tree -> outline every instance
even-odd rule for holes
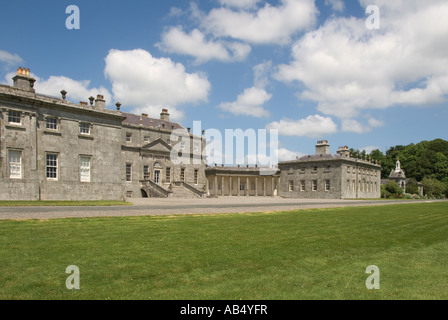
[[[406,192],[410,194],[419,194],[418,183],[415,178],[410,178],[406,185]]]
[[[435,154],[435,158],[434,171],[432,177],[438,180],[442,181],[444,178],[448,177],[448,158],[442,152],[438,152]]]
[[[382,163],[384,161],[385,157],[383,153],[378,149],[374,149],[376,150],[371,151],[370,155],[372,160],[378,161],[376,162],[378,163]]]
[[[446,191],[446,187],[444,183],[433,178],[429,178],[425,177],[422,181],[425,195],[426,195],[431,198],[440,198],[445,196]]]

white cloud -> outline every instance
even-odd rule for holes
[[[342,119],[342,126],[341,130],[344,132],[349,132],[358,133],[360,134],[370,132],[375,128],[383,126],[384,123],[381,121],[373,118],[369,118],[366,124],[364,124],[354,119]]]
[[[220,4],[229,7],[233,7],[238,8],[247,9],[255,7],[260,0],[219,0]]]
[[[367,130],[368,132],[367,128],[362,125],[359,121],[352,119],[343,119],[342,122],[342,129],[340,129],[344,132],[363,133],[365,133]]]
[[[159,114],[162,106],[171,110],[175,110],[178,115],[182,114],[179,109],[185,104],[208,102],[208,96],[211,86],[205,75],[197,73],[187,73],[183,64],[173,62],[170,58],[155,58],[147,51],[140,49],[125,51],[115,50],[110,50],[106,58],[105,76],[112,82],[112,89],[114,98],[119,101],[125,106],[130,106],[138,109],[145,108],[150,111],[149,113],[152,117],[157,106]]]
[[[166,52],[190,55],[196,58],[196,63],[203,63],[213,59],[225,62],[237,61],[241,61],[246,59],[251,50],[250,46],[246,44],[238,42],[214,41],[210,41],[206,40],[206,35],[196,28],[188,34],[183,31],[181,27],[172,27],[162,35],[162,42],[157,44],[158,48]]]
[[[266,61],[264,62],[259,64],[253,67],[254,75],[254,86],[259,88],[263,88],[268,85],[269,80],[269,76],[268,76],[272,67],[272,62],[270,61]]]
[[[299,152],[295,152],[287,149],[285,148],[279,148],[278,151],[278,160],[281,161],[287,161],[296,160],[296,157],[301,157],[305,154]]]
[[[285,148],[279,148],[274,150],[269,150],[275,153],[275,156],[271,157],[270,155],[262,154],[250,154],[245,157],[244,161],[241,161],[241,163],[248,164],[252,166],[256,164],[262,167],[269,167],[273,165],[277,165],[278,162],[296,160],[296,157],[300,157],[304,155],[301,153],[292,151]]]
[[[239,94],[235,102],[226,102],[222,103],[217,107],[223,110],[229,112],[235,115],[241,115],[257,117],[258,118],[270,116],[270,112],[264,109],[263,105],[271,99],[272,95],[267,92],[264,88],[269,82],[268,74],[272,66],[271,61],[266,61],[253,67],[254,75],[254,84],[252,87],[245,89],[243,93]]]
[[[184,10],[181,9],[177,7],[171,7],[169,12],[168,15],[170,17],[176,17],[176,18],[181,16],[185,14]]]
[[[147,106],[136,107],[132,109],[132,113],[139,115],[143,114],[144,113],[153,118],[158,119],[160,118],[160,114],[162,110],[167,108],[166,105],[145,105]],[[169,108],[168,106],[168,111],[170,115],[170,121],[179,121],[183,120],[185,116],[185,112],[179,108],[170,106]]]
[[[290,42],[291,36],[312,26],[315,22],[318,11],[312,0],[281,0],[279,6],[273,6],[267,3],[255,12],[244,10],[234,10],[223,7],[211,10],[201,21],[203,28],[218,37],[229,37],[257,44],[284,44]],[[226,1],[234,3],[235,1]]]
[[[108,106],[113,105],[112,96],[108,89],[104,88],[103,86],[90,88],[90,80],[75,80],[65,76],[51,76],[47,79],[43,79],[31,72],[30,76],[36,80],[34,87],[37,93],[52,96],[57,98],[61,98],[61,91],[63,90],[67,91],[67,95],[66,99],[74,103],[79,103],[80,101],[89,102],[89,97],[92,96],[96,98],[98,94],[103,95]],[[12,78],[18,73],[14,72],[11,72],[5,75],[5,84],[12,86],[13,82]]]
[[[34,87],[37,93],[58,97],[62,97],[60,91],[64,90],[67,91],[67,100],[68,100],[74,103],[79,103],[80,101],[89,102],[88,98],[92,96],[96,98],[98,94],[103,95],[107,105],[113,105],[112,96],[108,90],[102,86],[98,88],[90,88],[90,80],[85,80],[79,81],[63,76],[50,76],[46,81],[34,75],[36,82]]]
[[[2,83],[1,81],[1,84],[12,86],[13,85],[13,81],[12,78],[18,73],[14,72],[10,72],[6,74],[4,79]]]
[[[316,102],[318,110],[323,114],[336,116],[345,119],[354,119],[369,109],[384,109],[396,105],[408,105],[421,106],[446,101],[448,89],[448,40],[448,19],[448,2],[439,0],[425,1],[410,0],[406,1],[388,1],[382,0],[375,3],[380,8],[381,18],[380,30],[367,30],[364,18],[332,18],[318,29],[307,33],[293,45],[291,62],[279,66],[275,78],[285,82],[298,81],[303,89],[300,93],[300,98]],[[362,5],[367,6],[371,1],[361,0]]]
[[[325,0],[325,5],[331,6],[334,11],[342,12],[344,10],[345,6],[343,1],[341,0]]]
[[[337,126],[330,117],[325,117],[318,115],[311,115],[306,118],[297,120],[287,119],[283,119],[277,122],[270,123],[265,127],[268,129],[278,129],[280,135],[293,136],[301,136],[315,138],[322,138],[323,136],[331,134],[337,132]]]
[[[378,127],[382,127],[384,124],[384,122],[373,118],[370,118],[369,117],[368,122],[369,127],[374,128]]]
[[[257,118],[269,116],[269,112],[263,108],[263,104],[271,99],[272,95],[268,93],[264,89],[255,87],[250,87],[252,88],[245,89],[244,92],[237,97],[236,101],[230,102],[221,103],[218,107],[222,110],[229,112],[235,115],[241,115],[257,117]]]
[[[16,54],[12,54],[6,51],[2,50],[0,50],[0,62],[2,62],[9,66],[18,64],[23,63],[23,59],[18,55]]]

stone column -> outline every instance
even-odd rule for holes
[[[246,196],[249,196],[249,176],[247,176],[246,179]]]
[[[264,178],[263,181],[264,179],[263,184],[263,196],[266,197],[266,190],[267,184],[267,180],[266,176],[262,177]]]
[[[275,178],[273,175],[271,178],[271,197],[274,197],[274,188]]]
[[[277,179],[277,185],[276,189],[277,191],[275,195],[278,196],[279,196],[280,188],[280,176],[278,176]]]
[[[224,176],[222,176],[221,181],[222,186],[221,187],[221,196],[224,196]]]
[[[239,197],[241,196],[240,189],[240,176],[238,176],[237,181],[237,196]]]
[[[211,183],[209,183],[209,179],[210,178],[206,177],[206,188],[207,196],[210,196],[210,188],[209,184]]]
[[[229,196],[232,196],[232,176],[229,176]]]
[[[255,196],[258,197],[258,177],[255,177]]]
[[[218,182],[217,177],[218,179],[217,175],[215,175],[214,180],[214,195],[217,196],[218,196]]]

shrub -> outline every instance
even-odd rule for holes
[[[401,188],[400,188],[396,182],[391,180],[386,184],[385,189],[388,193],[389,191],[390,196],[395,198],[399,198],[402,194],[403,193]]]

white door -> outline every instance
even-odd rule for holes
[[[160,170],[155,170],[154,173],[154,181],[156,184],[160,184]]]

